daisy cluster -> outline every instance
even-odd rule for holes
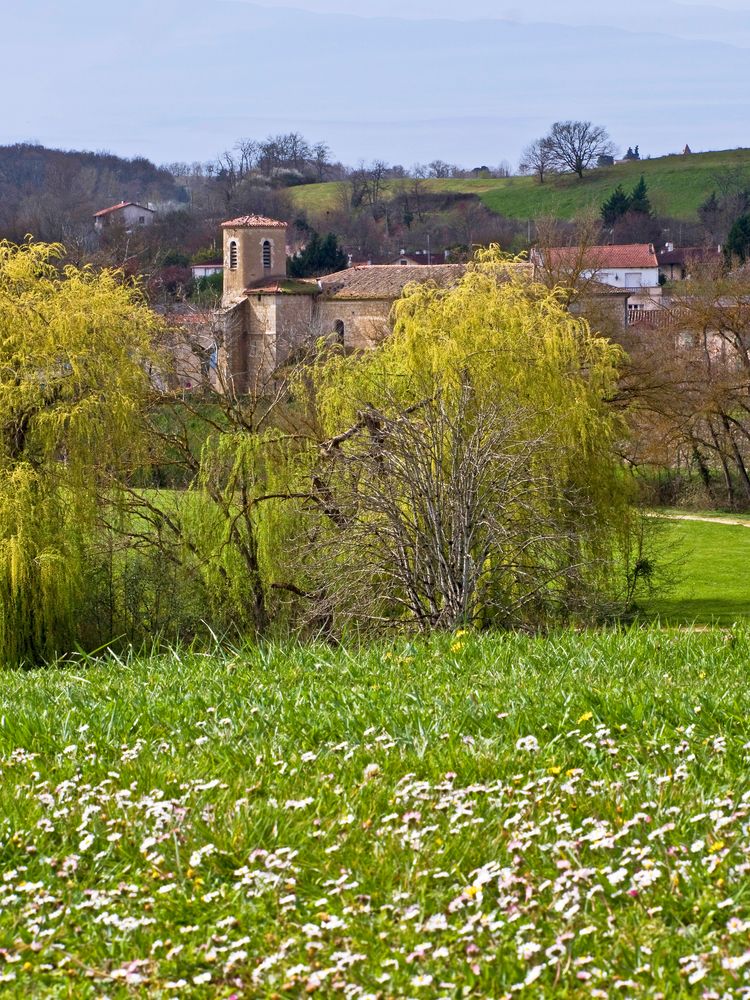
[[[7,996],[296,997],[312,995],[369,998],[653,997],[750,998],[750,725],[739,709],[748,695],[731,672],[706,678],[702,661],[682,686],[671,673],[644,667],[637,681],[613,681],[597,666],[544,674],[534,657],[547,656],[529,641],[528,661],[508,670],[494,659],[490,641],[468,639],[324,660],[319,650],[274,658],[194,658],[162,678],[170,663],[138,662],[125,681],[107,680],[108,663],[71,679],[38,728],[28,725],[32,710],[52,695],[52,676],[16,678],[15,717],[9,690],[0,727],[0,992]]]

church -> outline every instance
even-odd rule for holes
[[[215,381],[210,372],[220,370],[232,383],[235,391],[241,394],[252,391],[278,368],[294,360],[321,336],[337,341],[346,351],[368,350],[390,333],[393,305],[410,283],[430,282],[443,289],[456,284],[466,271],[467,264],[416,264],[404,256],[399,263],[381,265],[363,264],[317,278],[297,279],[287,278],[287,223],[267,217],[248,215],[223,222],[223,290],[220,308],[207,316],[188,309],[175,320],[179,331],[172,346],[183,389]],[[611,288],[597,281],[590,281],[584,299],[589,317],[596,316],[603,330],[623,331],[628,322],[629,289]],[[532,282],[539,273],[534,263],[514,262],[511,267]],[[570,311],[578,313],[581,305],[573,304]]]
[[[258,377],[271,372],[321,335],[335,338],[345,349],[362,350],[371,347],[389,333],[391,308],[408,283],[431,281],[443,288],[457,282],[466,269],[462,264],[421,265],[417,264],[360,265],[316,279],[287,279],[287,223],[250,214],[222,223],[224,273],[221,309],[227,365],[238,392],[247,392]]]

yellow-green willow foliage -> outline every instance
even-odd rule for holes
[[[460,605],[473,623],[525,624],[524,614],[535,621],[564,614],[594,615],[596,606],[613,608],[632,583],[631,541],[634,531],[626,484],[616,452],[625,428],[607,401],[614,395],[622,353],[616,345],[592,333],[585,320],[570,315],[556,292],[532,283],[527,272],[494,249],[479,253],[455,288],[441,289],[429,283],[410,286],[394,307],[394,333],[372,352],[322,359],[308,377],[322,438],[333,438],[358,425],[362,428],[331,451],[327,489],[342,513],[339,526],[328,523],[329,546],[322,567],[321,592],[353,595],[352,617],[364,603],[356,585],[382,586],[381,606],[393,600],[389,615],[406,605],[421,622],[445,622],[440,597],[388,592],[393,580],[408,581],[408,591],[431,591],[456,551],[457,504],[466,503],[481,521],[476,533],[464,524],[466,564],[479,557],[482,566],[473,568],[477,594]],[[345,564],[358,553],[379,568],[369,576],[360,566],[358,579],[336,589],[335,580],[346,579]],[[392,469],[405,470],[413,459],[415,473],[382,485]],[[419,440],[436,455],[431,466],[413,451]],[[403,568],[396,574],[378,547],[388,546]],[[435,542],[435,533],[441,536],[432,563],[425,568],[424,547]],[[467,441],[479,456],[471,469],[466,462]],[[482,455],[482,436],[498,456]],[[474,536],[482,536],[482,547],[473,553]],[[357,539],[352,552],[347,549],[347,536]],[[506,553],[499,539],[513,538]],[[367,483],[378,501],[368,502]],[[423,484],[415,488],[418,465]],[[508,478],[510,468],[517,469],[515,481]],[[400,450],[389,455],[390,441]]]
[[[137,459],[143,402],[149,389],[148,367],[152,360],[151,341],[158,322],[135,289],[125,287],[118,273],[58,266],[64,250],[60,246],[32,243],[17,246],[0,242],[0,662],[36,661],[68,650],[75,641],[87,547],[96,518],[99,498],[109,490],[110,480]]]

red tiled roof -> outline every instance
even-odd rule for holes
[[[143,206],[138,203],[124,201],[117,204],[101,210],[94,214],[94,218],[105,216],[113,212],[119,211],[127,207],[136,207],[150,212],[154,211],[146,206]]]
[[[656,268],[659,264],[652,244],[626,244],[622,245],[592,246],[586,251],[584,257],[585,263],[588,268],[599,270],[611,268]],[[542,251],[548,258],[548,264],[553,267],[563,267],[576,264],[579,259],[580,247],[553,247]]]
[[[283,229],[287,228],[287,224],[278,220],[257,215],[247,215],[226,221],[221,224],[222,228],[276,228]]]

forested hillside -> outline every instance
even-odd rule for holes
[[[132,200],[160,202],[181,200],[184,194],[171,173],[141,157],[125,159],[106,152],[64,151],[30,143],[20,143],[0,147],[0,233],[3,237],[18,240],[31,233],[38,239],[75,239],[82,229],[91,230],[91,216],[99,209],[122,200]]]

